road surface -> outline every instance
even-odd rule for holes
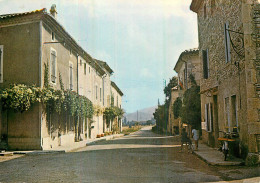
[[[148,127],[131,135],[122,138],[104,142],[100,142],[94,145],[88,146],[71,153],[27,156],[0,163],[0,182],[79,182],[102,183],[146,183],[191,182],[210,182],[255,176],[259,173],[259,168],[231,167],[217,167],[209,166],[195,155],[185,152],[179,154],[180,146],[178,137],[167,137],[155,134],[149,130],[152,129]]]

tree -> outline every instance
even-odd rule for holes
[[[165,105],[165,104],[163,105],[159,105],[158,107],[153,114],[154,116],[155,121],[156,119],[156,125],[158,130],[162,132],[165,131],[166,131],[167,127],[168,113],[168,109]]]
[[[192,85],[191,88],[187,89],[184,94],[183,101],[183,108],[182,106],[180,115],[182,119],[182,122],[189,124],[193,126],[198,127],[200,128],[201,124],[201,103],[200,96],[199,91],[200,93],[200,87],[197,85],[193,75],[190,75],[189,78],[191,82]]]
[[[182,101],[180,97],[178,97],[174,102],[173,107],[172,111],[173,109],[174,118],[177,119],[180,115],[181,110],[182,106]]]
[[[162,132],[167,131],[168,118],[169,106],[171,98],[171,89],[176,86],[178,85],[178,81],[177,77],[172,77],[169,82],[165,87],[164,89],[164,93],[166,97],[165,102],[163,105],[159,105],[159,101],[158,103],[158,107],[155,111],[154,116],[155,121],[156,119],[156,126],[158,130]]]
[[[164,93],[166,97],[166,99],[165,103],[168,108],[169,108],[169,105],[171,97],[171,89],[176,86],[178,85],[178,81],[177,77],[172,77],[169,82],[165,87],[164,89]]]

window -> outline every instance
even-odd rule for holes
[[[209,72],[209,62],[208,53],[208,49],[206,50],[202,50],[203,64],[203,69],[204,79],[208,79],[210,73]]]
[[[90,66],[89,68],[89,74],[90,72]]]
[[[3,45],[0,45],[0,83],[4,82],[3,81]]]
[[[185,62],[184,76],[184,84],[186,89],[188,89],[188,77],[187,66],[187,62]]]
[[[207,11],[206,4],[204,6],[204,20],[207,16],[207,12],[205,11]]]
[[[98,98],[98,87],[96,85],[96,101]]]
[[[73,65],[70,61],[69,66],[69,86],[70,90],[73,90]]]
[[[225,23],[224,28],[225,44],[225,53],[226,63],[230,62],[231,60],[231,52],[230,41],[230,37],[228,29],[229,29],[229,24],[227,23],[229,22]]]
[[[72,54],[72,49],[70,49],[70,57]]]
[[[101,101],[102,98],[102,89],[100,87],[100,103],[102,100]]]
[[[229,101],[229,97],[228,97],[226,98],[225,99],[225,121],[226,129],[227,127],[229,132],[230,132],[230,128],[231,124],[230,119],[230,112]]]
[[[52,41],[56,40],[55,39],[55,33],[53,32],[52,31],[51,36]]]
[[[51,62],[51,81],[52,83],[56,83],[56,70],[57,58],[57,54],[55,50],[53,49],[51,49],[51,60],[50,58]]]
[[[216,6],[216,4],[215,0],[211,0],[211,14],[213,14]]]
[[[86,76],[86,63],[84,63],[84,73]]]
[[[107,106],[110,106],[110,97],[111,96],[107,95]]]
[[[212,123],[213,119],[212,108],[212,104],[210,103],[206,104],[205,105],[205,120],[206,124],[204,125],[206,125],[206,129],[208,132],[212,132],[212,125],[213,127]]]
[[[82,66],[82,60],[80,58],[80,66]]]
[[[232,95],[234,96],[231,96],[231,105],[232,109],[231,107],[232,111],[232,127],[238,127],[238,123],[237,112],[237,108],[236,95]]]

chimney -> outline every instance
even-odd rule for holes
[[[57,13],[56,6],[54,3],[51,7],[50,12],[50,13],[56,20],[57,16]]]

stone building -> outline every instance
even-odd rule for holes
[[[186,50],[182,52],[174,68],[178,75],[178,83],[179,81],[178,90],[178,96],[173,98],[181,97],[179,98],[183,99],[184,92],[191,87],[191,81],[190,77],[191,75],[194,76],[195,82],[196,80],[197,85],[200,85],[200,78],[201,74],[200,67],[199,50],[197,49],[189,49],[191,50]],[[180,120],[180,118],[176,119],[174,124],[174,128],[176,131],[177,133],[182,127],[182,123]]]
[[[104,93],[109,94],[112,88],[103,85],[106,77],[106,82],[111,82],[107,70],[111,75],[112,71],[108,65],[104,66],[99,63],[88,54],[72,37],[62,26],[57,20],[57,14],[56,7],[54,4],[49,13],[44,9],[29,12],[1,15],[0,16],[0,88],[3,89],[14,83],[18,84],[33,85],[43,88],[45,83],[45,79],[48,78],[50,86],[55,90],[60,90],[63,84],[65,90],[69,90],[86,97],[96,106],[100,106],[101,110],[99,114],[95,113],[93,119],[84,119],[78,118],[65,114],[58,114],[54,112],[47,114],[44,109],[43,105],[36,103],[29,110],[22,113],[10,111],[4,111],[0,110],[0,146],[3,141],[7,142],[9,149],[50,149],[67,144],[72,144],[79,140],[84,140],[90,138],[94,138],[99,134],[104,133],[102,110],[106,107],[105,103]]]
[[[173,105],[175,101],[178,97],[179,96],[178,87],[176,86],[171,89],[171,98],[169,106],[169,113],[168,118],[167,131],[168,133],[176,135],[177,133],[178,135],[179,129],[179,119],[175,119],[174,116],[173,109]]]
[[[260,9],[258,1],[254,0],[192,0],[190,9],[197,14],[199,37],[199,54],[202,72],[200,81],[201,87],[202,134],[203,141],[214,147],[218,146],[218,137],[222,137],[224,132],[238,132],[240,145],[240,150],[244,151],[246,148],[251,153],[256,153],[260,151],[259,146],[260,124],[259,118],[260,114],[259,87],[260,82],[259,63],[259,15]]]

